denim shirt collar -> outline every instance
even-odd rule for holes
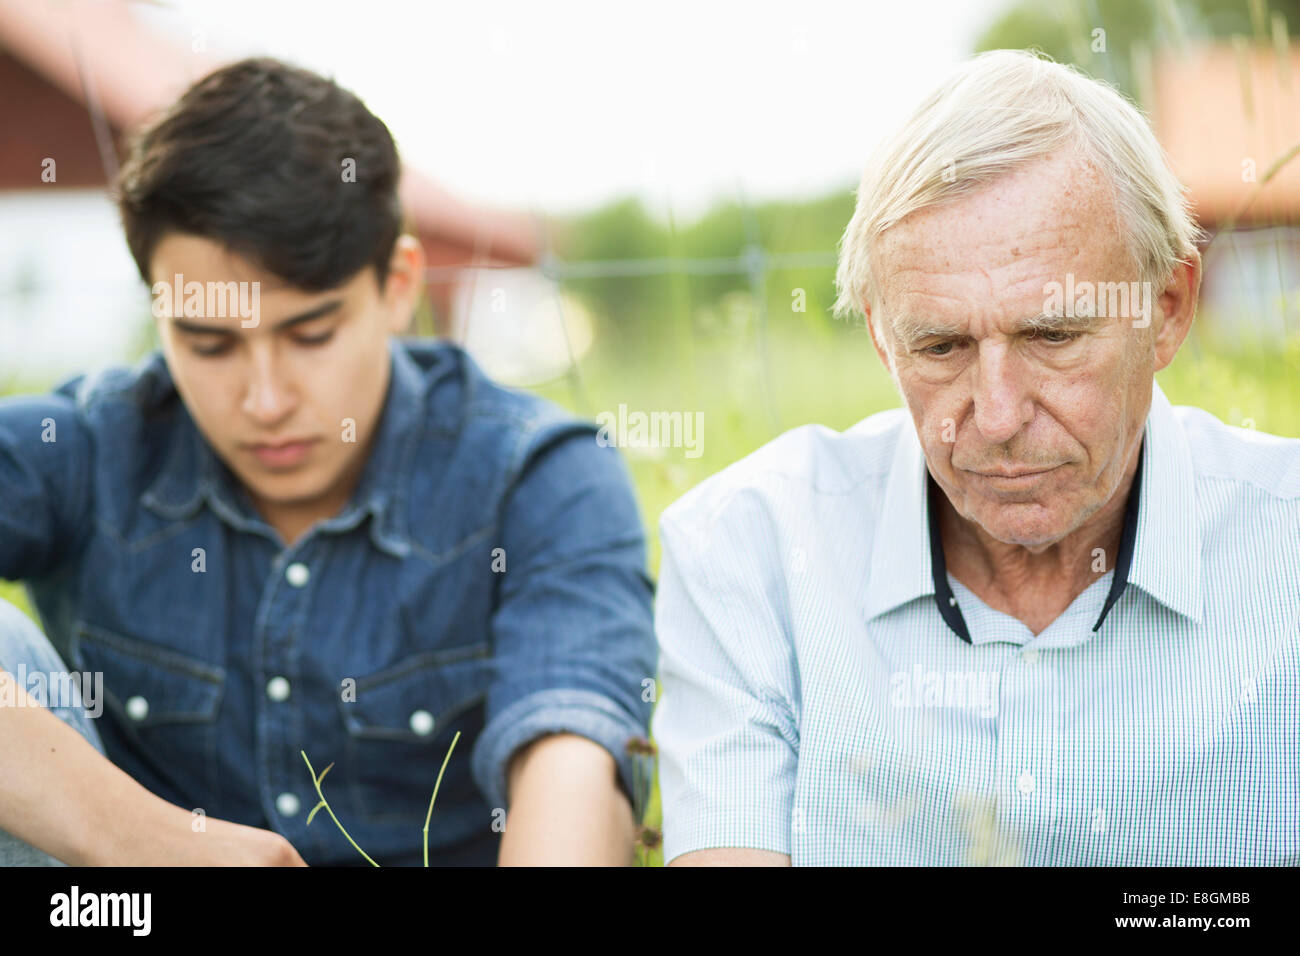
[[[410,551],[407,496],[414,453],[425,427],[428,391],[439,374],[425,374],[403,345],[390,339],[390,380],[377,432],[360,479],[350,501],[338,515],[318,523],[315,530],[341,533],[355,527],[368,515],[374,516],[369,529],[374,546],[396,557],[406,557]],[[141,503],[163,518],[180,519],[192,516],[204,502],[226,523],[242,531],[262,534],[275,540],[275,534],[257,513],[245,489],[207,443],[184,408],[159,473],[141,497]],[[447,373],[449,364],[440,353],[433,371]]]

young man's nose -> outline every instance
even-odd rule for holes
[[[268,354],[254,355],[248,368],[243,405],[243,411],[260,424],[271,427],[292,410],[296,399],[292,386],[277,367],[274,357]]]

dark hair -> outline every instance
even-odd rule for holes
[[[174,231],[215,240],[299,289],[317,291],[337,287],[367,265],[375,266],[381,288],[386,278],[388,262],[403,225],[397,190],[401,166],[390,131],[356,96],[320,75],[268,58],[252,58],[220,68],[191,86],[174,104],[133,138],[115,188],[129,249],[145,282],[150,282],[149,263],[160,239]],[[347,159],[354,160],[354,181],[344,181]]]

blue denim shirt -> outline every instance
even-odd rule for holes
[[[393,341],[390,387],[372,450],[351,503],[287,548],[196,429],[158,352],[135,365],[74,378],[50,394],[0,401],[0,576],[25,580],[51,641],[72,668],[103,672],[105,707],[97,727],[112,760],[163,799],[212,816],[281,832],[310,864],[364,863],[324,812],[305,825],[317,798],[301,750],[319,772],[333,764],[322,789],[345,828],[380,865],[421,863],[423,824],[439,769],[455,732],[462,733],[442,782],[429,833],[430,863],[494,864],[506,815],[505,772],[513,751],[542,734],[567,730],[599,742],[616,758],[621,785],[641,810],[650,778],[626,751],[628,738],[646,735],[656,654],[643,531],[626,467],[616,449],[598,444],[595,429],[543,400],[494,385],[462,350],[447,343]]]

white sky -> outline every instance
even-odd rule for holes
[[[529,3],[428,0],[345,2],[326,0],[160,0],[132,4],[138,17],[188,47],[200,33],[209,54],[221,59],[268,53],[330,75],[359,94],[393,131],[405,159],[465,198],[528,210],[566,212],[637,193],[654,212],[689,219],[720,198],[800,198],[853,187],[871,147],[960,60],[1006,0],[806,0],[796,3],[658,0],[651,4],[541,0]],[[21,368],[33,374],[70,373],[91,364],[117,362],[129,351],[133,315],[147,314],[147,293],[135,275],[110,202],[97,190],[52,200],[40,191],[0,198],[0,317],[0,383]],[[72,241],[82,250],[76,281],[63,274]],[[23,282],[35,282],[34,295],[19,295]]]
[[[538,2],[269,2],[265,0],[170,0],[172,9],[136,6],[154,27],[172,30],[187,44],[199,28],[212,54],[271,54],[337,77],[389,124],[406,159],[467,198],[552,211],[580,209],[632,191],[687,216],[742,189],[753,198],[806,196],[853,184],[871,146],[958,61],[968,55],[976,33],[1007,0],[806,0],[786,3],[659,0],[651,4],[557,0]]]

